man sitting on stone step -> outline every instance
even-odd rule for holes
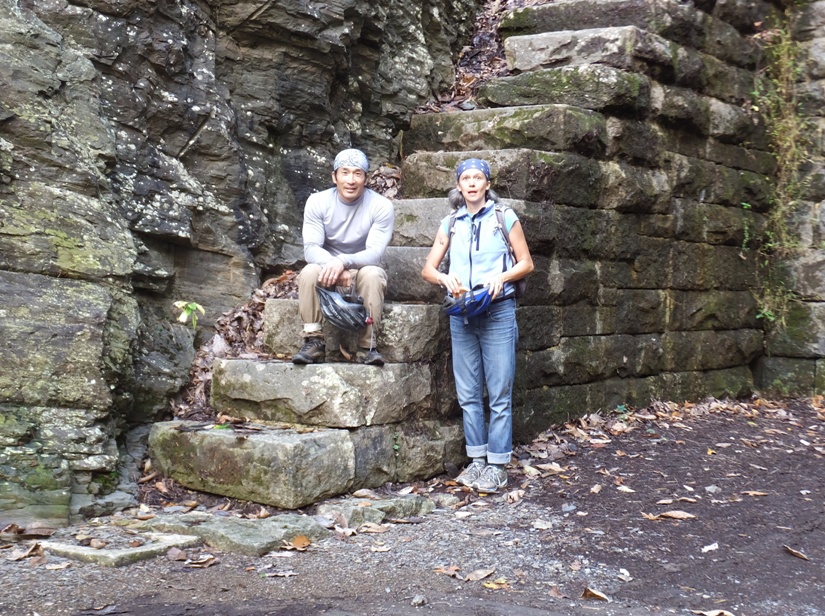
[[[357,358],[367,365],[383,366],[384,360],[375,345],[375,334],[382,315],[387,276],[381,264],[394,229],[394,207],[391,201],[366,187],[369,165],[366,155],[358,149],[345,149],[335,157],[332,174],[333,188],[311,195],[306,202],[302,233],[306,264],[298,278],[300,315],[303,322],[303,347],[291,358],[294,364],[311,364],[325,361],[325,344],[322,328],[322,314],[316,287],[337,288],[345,293],[355,285],[355,293],[363,297],[369,323],[359,333]]]

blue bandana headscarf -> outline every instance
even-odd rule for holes
[[[472,169],[478,170],[484,173],[485,176],[488,181],[491,179],[490,165],[485,161],[480,159],[472,158],[459,163],[456,170],[456,179],[459,180],[462,174],[466,171]]]
[[[366,155],[361,151],[357,149],[345,149],[337,154],[334,160],[334,164],[333,171],[337,171],[340,167],[361,168],[366,174],[369,170],[369,164]]]

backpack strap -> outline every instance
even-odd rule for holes
[[[509,238],[509,232],[506,227],[505,217],[505,213],[508,207],[499,203],[494,204],[494,209],[497,220],[497,226],[500,230],[508,251],[511,257],[513,263],[516,263],[515,253]]]

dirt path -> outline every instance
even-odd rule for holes
[[[607,420],[594,416],[556,429],[519,452],[520,461],[506,493],[481,497],[461,490],[445,476],[413,486],[421,494],[458,496],[459,506],[444,507],[422,519],[391,525],[386,533],[344,533],[310,546],[306,552],[280,551],[258,558],[223,554],[205,547],[191,552],[190,558],[212,553],[220,563],[201,570],[162,558],[113,570],[49,556],[41,561],[3,559],[13,548],[0,549],[0,613],[7,615],[159,615],[212,614],[240,615],[461,614],[531,616],[535,614],[594,614],[630,616],[645,614],[707,614],[713,616],[807,616],[825,614],[825,536],[822,532],[825,476],[825,416],[819,399],[776,403],[709,403],[696,406],[660,405]]]

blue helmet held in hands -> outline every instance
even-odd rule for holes
[[[479,315],[485,312],[489,307],[492,301],[491,295],[487,286],[477,285],[475,288],[458,297],[454,297],[448,294],[445,299],[442,305],[442,310],[445,315],[452,316],[463,316],[465,320]]]

